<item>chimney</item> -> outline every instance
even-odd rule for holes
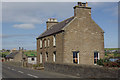
[[[47,22],[46,21],[47,29],[47,30],[52,26],[58,23],[57,20],[58,19],[53,18],[49,18]]]
[[[79,18],[84,17],[91,17],[91,7],[88,7],[88,3],[86,2],[87,3],[78,2],[78,5],[74,7],[74,16]]]

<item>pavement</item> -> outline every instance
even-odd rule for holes
[[[21,67],[17,67],[3,63],[2,66],[2,78],[79,78],[79,77],[68,75],[58,73],[45,71],[43,70],[35,70]]]

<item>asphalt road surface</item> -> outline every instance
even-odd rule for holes
[[[79,78],[75,76],[66,75],[58,73],[45,71],[43,70],[34,70],[26,68],[12,66],[7,64],[5,64],[3,62],[2,67],[2,78]]]

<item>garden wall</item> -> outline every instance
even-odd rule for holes
[[[3,62],[5,63],[13,66],[22,67],[22,62],[18,62],[8,61],[7,62]]]
[[[47,61],[44,65],[44,70],[46,71],[59,72],[57,73],[67,74],[80,77],[81,78],[118,78],[118,72],[120,72],[120,70],[118,69],[113,69],[102,67],[96,65],[90,66],[92,65],[84,65],[70,64],[64,64],[60,63],[62,64],[58,63],[47,63]]]

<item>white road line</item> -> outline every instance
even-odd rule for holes
[[[7,68],[10,69],[10,67]]]
[[[20,73],[24,73],[22,71],[18,71]]]
[[[14,70],[16,69],[11,69]]]
[[[26,75],[36,78],[37,78],[39,77],[29,74]]]

